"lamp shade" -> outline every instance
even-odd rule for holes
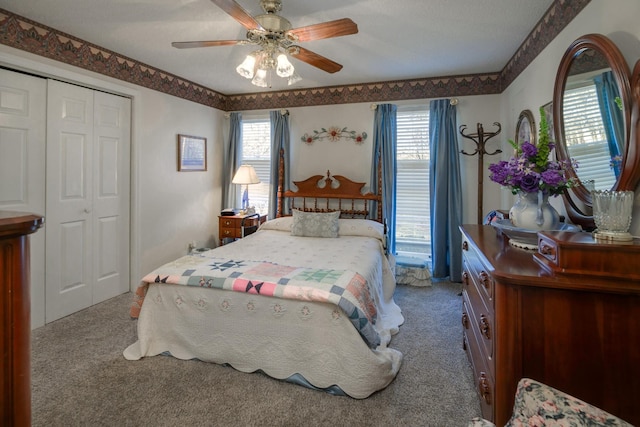
[[[260,181],[253,166],[249,165],[241,165],[236,172],[232,180],[232,184],[239,184],[243,185],[254,184],[260,183]]]

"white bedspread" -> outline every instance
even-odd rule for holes
[[[275,298],[256,294],[179,285],[149,284],[138,319],[138,341],[124,351],[125,358],[133,360],[169,351],[175,357],[186,359],[196,358],[217,363],[227,363],[244,372],[260,370],[275,378],[284,379],[299,374],[315,387],[323,388],[337,386],[352,397],[363,398],[389,384],[398,372],[403,357],[398,351],[387,347],[392,337],[404,320],[400,309],[393,300],[395,281],[379,239],[360,235],[349,235],[345,226],[339,238],[294,237],[277,225],[269,226],[246,238],[213,250],[216,257],[270,262],[282,265],[310,268],[324,268],[355,271],[365,278],[377,307],[375,326],[382,343],[375,349],[369,348],[345,314],[330,303]],[[153,274],[182,268],[198,254],[179,259],[156,270]]]

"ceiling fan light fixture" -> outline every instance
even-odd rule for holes
[[[251,52],[244,60],[235,70],[243,77],[250,79],[254,77],[254,71],[256,60],[255,54]]]
[[[271,69],[279,76],[286,79],[289,86],[301,80],[294,67],[290,62],[287,55],[294,56],[299,60],[326,72],[333,73],[342,70],[342,65],[309,50],[292,44],[294,43],[325,39],[344,36],[358,33],[358,27],[351,19],[346,18],[293,28],[289,21],[278,14],[282,9],[282,0],[258,0],[265,13],[254,17],[235,0],[210,0],[242,25],[247,31],[245,40],[220,40],[172,42],[172,46],[179,49],[236,45],[257,45],[258,49],[247,56],[241,64],[236,67],[237,73],[243,77],[251,80],[254,85],[264,87],[271,87]]]
[[[276,72],[278,76],[283,77],[288,77],[292,76],[295,72],[293,65],[290,62],[287,57],[284,53],[280,53],[277,58],[277,65]]]

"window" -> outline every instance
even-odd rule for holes
[[[615,173],[610,166],[610,162],[603,162],[602,159],[611,158],[604,126],[598,102],[595,84],[590,83],[566,90],[563,101],[565,133],[565,137],[569,156],[578,162],[577,174],[587,185],[592,180],[594,189],[609,189],[613,187],[616,181]],[[588,181],[584,181],[584,177],[588,177]]]
[[[271,127],[269,118],[251,118],[242,120],[242,147],[241,164],[244,164],[253,166],[260,180],[259,184],[248,185],[249,201],[250,206],[255,206],[256,212],[263,214],[268,214],[269,206],[270,178],[270,148],[271,144],[270,129]],[[238,188],[238,200],[241,200],[241,192],[243,189]]]
[[[426,107],[414,108],[399,110],[397,114],[397,172],[396,205],[396,250],[398,254],[418,257],[426,260],[431,254],[429,182],[429,112]]]

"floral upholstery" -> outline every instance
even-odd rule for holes
[[[560,391],[541,383],[524,377],[519,382],[517,389],[512,417],[504,427],[541,426],[575,427],[592,426],[632,426],[628,423],[602,410]],[[495,426],[490,422],[480,418],[475,418],[468,423],[469,427],[484,427]]]

